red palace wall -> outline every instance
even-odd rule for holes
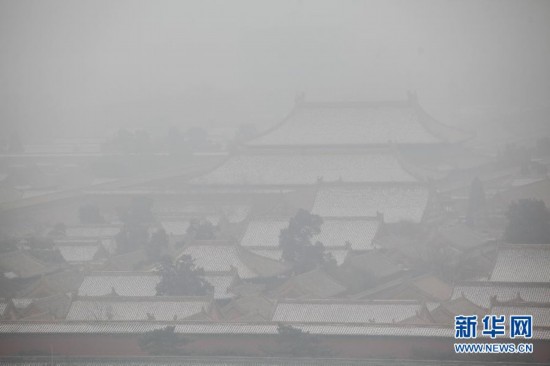
[[[503,361],[513,359],[523,361],[550,362],[550,342],[534,341],[534,355],[455,355],[453,348],[454,339],[418,337],[356,337],[336,336],[322,338],[320,348],[331,352],[329,356],[343,358],[382,358],[405,359],[438,359],[442,360],[455,359],[497,360]],[[131,334],[115,335],[87,334],[5,334],[0,336],[0,356],[31,355],[104,356],[144,356],[148,355],[139,346],[140,336]],[[191,341],[184,348],[191,355],[217,355],[272,356],[278,345],[276,336],[270,335],[261,336],[253,335],[202,335],[186,337]]]

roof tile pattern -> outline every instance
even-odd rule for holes
[[[120,232],[120,227],[116,226],[76,226],[72,227],[66,227],[66,237],[91,238],[102,238],[113,237]]]
[[[202,268],[207,272],[227,272],[235,268],[241,278],[252,278],[258,276],[240,259],[236,246],[218,245],[198,245],[187,247],[183,253],[185,255],[190,255],[194,260],[196,266]]]
[[[230,185],[306,185],[315,184],[320,181],[329,182],[365,183],[372,182],[416,182],[415,178],[403,169],[396,158],[390,154],[375,153],[371,154],[345,154],[289,155],[248,155],[234,156],[212,172],[190,181],[195,184]]]
[[[519,247],[506,248],[499,250],[496,262],[491,275],[491,281],[524,282],[546,282],[550,283],[550,245],[544,247],[538,246],[537,247],[526,245],[523,247]]]
[[[399,186],[371,186],[373,187],[350,188],[323,188],[319,190],[313,206],[312,213],[325,217],[376,217],[378,212],[383,214],[385,222],[393,223],[404,220],[408,221],[419,222],[422,220],[428,201],[429,194],[426,188],[418,186],[411,187]]]
[[[272,320],[278,322],[317,323],[392,323],[399,322],[412,317],[421,309],[421,305],[415,302],[408,302],[375,301],[371,302],[357,303],[350,302],[346,303],[338,302],[287,302],[278,303],[274,312]]]
[[[506,316],[508,322],[510,315],[533,315],[533,326],[540,327],[550,327],[550,307],[544,307],[522,306],[494,306],[491,311],[492,314],[502,315]]]
[[[278,261],[282,261],[282,250],[275,248],[270,248],[266,249],[251,249],[250,251],[255,254],[261,256],[274,260]],[[349,250],[345,249],[327,249],[325,252],[331,255],[338,265],[342,264],[345,260],[349,253]]]
[[[233,283],[234,279],[234,275],[214,275],[208,274],[204,276],[204,279],[214,287],[214,299],[227,299],[233,297],[233,295],[230,291],[230,288]]]
[[[109,274],[94,274],[86,276],[83,281],[78,290],[78,296],[106,296],[112,294],[113,290],[120,296],[156,296],[156,286],[160,281],[160,276],[152,274],[121,274],[111,273]]]
[[[490,308],[490,300],[491,296],[495,296],[497,301],[502,302],[510,301],[515,299],[519,296],[523,301],[541,303],[550,303],[550,286],[538,285],[526,285],[510,283],[482,282],[460,285],[455,287],[451,298],[455,299],[463,295],[467,299],[480,306],[486,308]]]
[[[75,263],[82,262],[88,262],[94,260],[95,257],[99,249],[99,245],[56,245],[61,255],[66,262],[71,262]]]
[[[349,242],[353,250],[368,250],[373,248],[372,241],[379,227],[379,222],[372,220],[341,220],[325,219],[321,227],[321,233],[312,238],[312,242],[320,241],[326,248],[339,247],[344,247]],[[250,222],[240,244],[241,246],[248,247],[276,248],[279,247],[279,234],[282,229],[288,227],[288,220],[262,219]]]
[[[248,145],[255,146],[300,145],[359,145],[395,143],[400,144],[425,144],[440,143],[440,139],[426,129],[422,124],[416,109],[408,104],[373,104],[362,106],[333,106],[305,108],[299,108],[282,124],[268,133],[249,142]]]
[[[124,300],[112,299],[106,300],[97,299],[89,300],[77,300],[72,303],[66,319],[69,320],[96,320],[131,321],[148,320],[171,321],[175,319],[184,319],[199,313],[203,310],[208,308],[208,301],[175,300],[167,300],[156,298],[149,300],[128,301]]]

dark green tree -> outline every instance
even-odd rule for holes
[[[148,197],[138,196],[133,199],[128,206],[121,209],[119,209],[119,216],[121,220],[124,224],[146,224],[152,222],[154,218],[152,211],[153,201]]]
[[[144,333],[141,337],[139,344],[141,349],[153,355],[178,355],[184,353],[183,346],[188,342],[182,335],[175,333],[175,326],[167,326],[164,328],[155,330]]]
[[[292,263],[296,272],[301,273],[308,271],[325,264],[331,259],[325,255],[323,243],[318,242],[312,243],[312,238],[321,232],[322,218],[317,215],[313,215],[306,210],[300,209],[295,216],[290,219],[288,227],[281,230],[279,238],[279,245],[282,251],[282,257],[284,261]]]
[[[204,269],[196,267],[191,256],[183,255],[178,261],[174,263],[169,256],[163,257],[161,261],[161,271],[160,269],[161,280],[156,287],[157,295],[160,296],[202,296],[213,292],[213,286],[204,279]]]
[[[147,197],[135,197],[128,206],[119,210],[119,217],[124,224],[121,230],[116,237],[118,254],[125,253],[140,248],[146,248],[149,242],[148,226],[154,219],[152,212],[152,200]]]
[[[163,251],[167,249],[168,245],[168,236],[163,228],[160,228],[152,234],[148,245],[146,250],[149,258],[154,259],[158,259]]]
[[[187,236],[191,239],[202,240],[214,240],[216,237],[217,228],[209,221],[205,219],[192,219],[186,232]]]
[[[281,355],[295,357],[325,357],[331,354],[321,346],[319,337],[310,333],[294,327],[291,325],[287,325],[279,323],[277,329],[278,333],[277,337],[278,349],[275,355]]]
[[[117,253],[121,254],[125,253],[142,248],[146,248],[149,242],[149,234],[146,226],[142,224],[125,224],[120,231],[115,237],[117,245]]]
[[[509,243],[526,244],[550,244],[550,213],[543,200],[522,199],[516,202],[512,202],[509,207],[507,213],[508,223],[505,230],[505,238]]]

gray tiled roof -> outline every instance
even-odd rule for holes
[[[8,306],[9,305],[5,302],[0,302],[0,317],[4,315],[4,313],[6,310]]]
[[[499,250],[496,262],[490,278],[491,281],[524,282],[545,282],[550,283],[550,245],[537,246],[527,245],[520,245],[513,247],[506,247]]]
[[[285,297],[296,298],[307,298],[320,299],[334,297],[340,295],[346,291],[346,288],[327,273],[319,269],[314,269],[314,270],[297,275],[290,278],[284,283],[274,290],[274,297],[281,298]]]
[[[68,262],[87,262],[92,261],[95,257],[99,249],[99,244],[94,245],[56,245],[56,246],[64,260]]]
[[[259,256],[265,257],[277,261],[282,261],[282,250],[275,248],[267,248],[265,249],[262,248],[258,249],[250,249],[250,252],[255,254]],[[330,249],[330,248],[325,250],[325,252],[331,255],[334,259],[338,265],[342,264],[345,260],[350,252],[350,250],[343,248],[338,248]]]
[[[340,154],[292,155],[245,155],[235,156],[231,158],[221,166],[206,175],[193,179],[190,183],[197,184],[236,185],[304,185],[315,184],[319,181],[328,182],[346,182],[350,183],[369,182],[415,182],[416,178],[403,169],[396,158],[392,154],[373,153],[348,155]]]
[[[96,225],[98,226],[75,226],[66,228],[66,237],[87,238],[102,238],[113,237],[120,232],[120,227],[118,226]]]
[[[421,117],[417,109],[409,103],[376,103],[323,105],[319,104],[302,106],[298,108],[288,117],[286,121],[269,132],[249,142],[248,145],[255,146],[298,145],[304,146],[327,145],[353,145],[386,144],[392,142],[398,144],[428,144],[439,143],[443,140],[430,132],[422,123]]]
[[[29,278],[50,273],[56,270],[56,267],[50,265],[39,260],[22,250],[13,250],[15,251],[5,252],[0,255],[0,275],[10,278]]]
[[[261,248],[263,249],[250,249],[250,253],[251,252],[257,255],[268,258],[273,260],[280,261],[282,260],[282,250],[277,248],[269,248],[265,249]]]
[[[105,296],[111,294],[113,289],[120,296],[156,296],[156,286],[160,281],[160,276],[152,273],[137,273],[115,272],[109,272],[107,273],[102,273],[87,275],[84,279],[78,290],[78,296]]]
[[[127,298],[116,297],[107,299],[98,298],[77,300],[72,303],[66,318],[68,320],[100,320],[129,321],[150,320],[151,316],[154,320],[167,321],[178,319],[184,319],[208,309],[209,301],[202,299],[195,299],[154,297],[143,299],[132,300]]]
[[[280,232],[283,228],[288,227],[289,220],[267,219],[257,219],[249,222],[244,235],[239,244],[244,247],[252,247],[275,248],[279,247],[279,236]]]
[[[510,315],[533,315],[533,326],[538,327],[550,327],[550,307],[519,306],[496,306],[491,309],[491,314],[500,315],[505,315],[508,322]]]
[[[191,256],[194,260],[196,266],[202,268],[207,272],[227,272],[235,268],[241,278],[252,278],[258,276],[240,259],[236,246],[220,245],[198,245],[187,247],[182,254]]]
[[[312,238],[312,242],[321,241],[326,248],[335,247],[344,247],[348,241],[352,250],[365,250],[372,249],[372,241],[379,227],[379,222],[374,220],[357,219],[347,220],[324,219],[320,234]],[[279,236],[281,229],[288,227],[288,220],[266,219],[258,219],[250,222],[242,239],[240,245],[246,247],[258,247],[275,248],[279,246]]]
[[[230,274],[231,275],[224,275],[206,274],[204,277],[205,280],[211,284],[214,288],[214,299],[227,299],[233,297],[233,295],[230,291],[230,288],[234,281],[234,275]]]
[[[355,188],[323,188],[318,191],[312,211],[312,213],[325,217],[376,217],[378,212],[384,214],[384,221],[392,223],[404,220],[418,222],[422,220],[428,201],[429,194],[427,189],[419,186],[386,186],[378,186]]]
[[[33,301],[33,298],[13,298],[12,301],[16,309],[24,309],[31,305]]]
[[[370,302],[312,301],[296,302],[282,302],[278,303],[273,315],[272,320],[278,322],[315,323],[391,323],[399,322],[412,317],[421,309],[421,305],[417,302],[375,301]]]
[[[540,285],[533,285],[517,283],[500,283],[488,281],[484,282],[462,284],[455,286],[451,299],[456,299],[462,295],[474,303],[485,308],[490,308],[490,297],[495,295],[497,301],[503,302],[515,299],[518,295],[523,300],[527,302],[546,303],[550,303],[550,286]]]
[[[349,242],[352,250],[369,250],[373,248],[372,242],[379,228],[379,222],[372,220],[341,220],[325,219],[323,224],[321,227],[321,233],[312,239],[312,241],[319,241],[323,243],[325,247],[336,247],[345,246],[347,242]]]
[[[226,218],[228,222],[233,223],[239,223],[246,219],[249,214],[251,210],[251,207],[246,205],[233,205],[231,206],[222,206],[221,210],[224,217]]]
[[[282,273],[287,269],[285,265],[277,261],[264,257],[259,256],[243,248],[237,246],[223,245],[195,245],[185,248],[182,254],[191,256],[194,260],[197,267],[203,268],[205,272],[227,272],[236,270],[240,278],[246,279],[260,277],[268,277]]]

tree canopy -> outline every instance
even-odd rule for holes
[[[204,274],[204,269],[196,267],[191,256],[183,255],[175,264],[168,255],[161,260],[161,280],[156,287],[157,295],[160,296],[202,296],[213,292],[213,286],[203,278]]]
[[[321,232],[322,219],[319,215],[314,215],[305,210],[301,209],[290,219],[288,227],[281,230],[279,238],[279,245],[282,251],[282,257],[284,261],[292,263],[296,272],[302,273],[313,269],[328,262],[330,258],[325,255],[323,243],[318,242],[312,243],[312,238]]]
[[[152,222],[154,219],[152,212],[152,200],[147,197],[135,197],[128,206],[119,210],[119,216],[124,225],[120,232],[116,237],[118,254],[125,253],[140,248],[146,248],[149,241],[148,224]]]
[[[216,234],[217,228],[209,221],[205,219],[192,219],[186,233],[189,238],[199,240],[212,240],[216,238]]]
[[[175,355],[182,354],[184,351],[183,347],[188,341],[182,335],[175,333],[175,326],[167,326],[162,329],[158,329],[144,333],[139,341],[140,348],[150,354],[157,355]]]
[[[308,332],[292,326],[279,323],[277,329],[278,333],[277,340],[278,348],[275,353],[275,355],[281,355],[297,357],[323,357],[330,356],[330,354],[326,349],[322,347],[319,337]]]

